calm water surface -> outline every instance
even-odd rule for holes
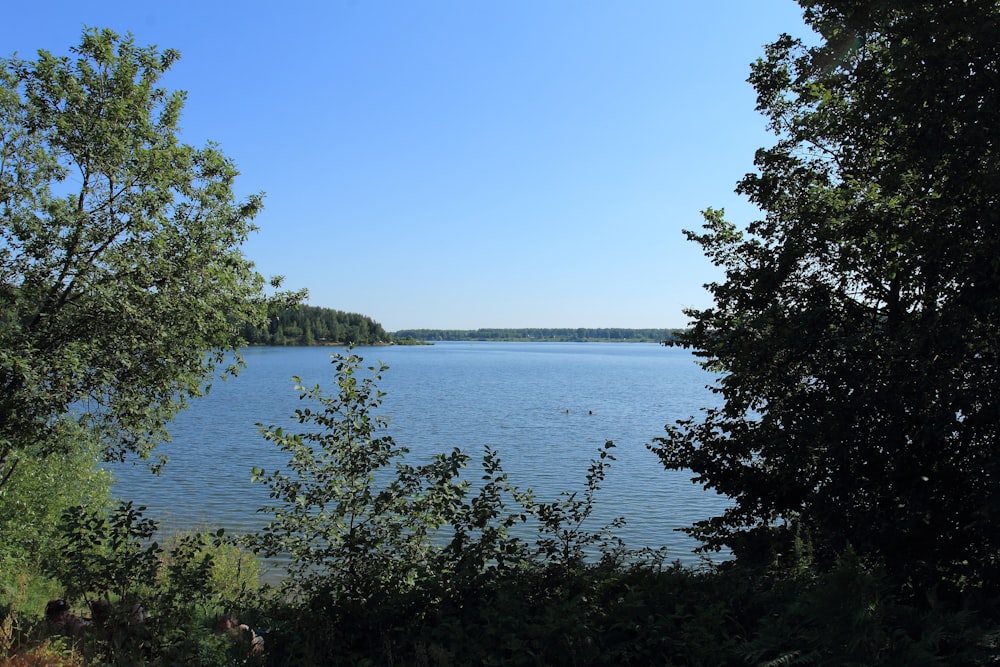
[[[457,342],[415,347],[360,348],[354,351],[373,364],[380,360],[389,366],[379,386],[386,394],[381,413],[390,419],[392,435],[417,460],[458,447],[473,457],[469,467],[475,474],[485,444],[498,451],[511,481],[523,489],[531,487],[542,500],[555,499],[561,491],[583,490],[588,464],[606,440],[614,440],[616,460],[597,499],[599,518],[604,521],[623,515],[629,523],[617,532],[631,548],[668,546],[670,557],[689,561],[694,542],[674,529],[721,511],[726,499],[692,484],[687,473],[666,472],[644,445],[663,433],[663,425],[698,413],[716,400],[705,387],[713,379],[696,365],[690,352],[650,344]],[[330,348],[249,348],[245,353],[247,367],[237,378],[215,384],[209,396],[196,401],[172,423],[173,441],[162,448],[171,460],[160,477],[153,477],[141,466],[115,466],[117,494],[148,506],[148,513],[168,528],[221,527],[236,533],[255,529],[267,522],[255,509],[269,502],[267,488],[250,483],[250,467],[285,468],[286,457],[258,434],[256,422],[298,428],[290,416],[301,404],[290,377],[299,375],[308,387],[319,382],[332,394],[335,390]]]

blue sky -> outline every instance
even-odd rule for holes
[[[284,274],[287,288],[309,288],[311,304],[370,315],[390,331],[411,328],[550,327],[681,327],[688,323],[681,309],[710,305],[703,284],[720,276],[681,230],[699,228],[704,207],[724,207],[732,221],[746,223],[758,214],[732,190],[751,165],[755,149],[771,142],[748,83],[749,64],[782,32],[806,36],[799,6],[790,0],[613,1],[516,0],[332,0],[328,2],[71,2],[55,1],[8,5],[0,32],[0,55],[32,58],[39,47],[60,54],[79,42],[83,25],[133,33],[138,44],[178,49],[183,57],[163,79],[164,87],[188,91],[181,140],[199,146],[214,140],[241,170],[238,191],[267,193],[258,232],[244,248],[263,274]]]

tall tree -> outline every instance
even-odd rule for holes
[[[794,536],[806,540],[822,564],[847,548],[883,564],[903,584],[998,584],[1000,493],[1000,163],[1000,5],[994,0],[800,0],[807,23],[821,38],[816,46],[782,35],[753,67],[750,80],[778,141],[755,155],[758,172],[746,176],[736,188],[765,213],[741,232],[718,211],[706,211],[704,233],[687,233],[725,273],[725,281],[709,285],[715,306],[688,312],[694,327],[680,338],[719,376],[720,407],[673,426],[653,445],[668,469],[693,469],[695,480],[733,498],[733,507],[692,527],[711,546],[729,545],[744,557],[785,551]]]
[[[0,59],[0,453],[0,489],[24,458],[41,458],[74,444],[58,436],[57,421],[72,419],[102,441],[105,456],[121,458],[131,451],[146,455],[165,434],[164,423],[195,394],[241,342],[238,332],[242,322],[260,324],[266,317],[265,281],[240,250],[262,205],[260,194],[238,201],[232,190],[237,169],[213,144],[199,149],[180,143],[176,134],[185,94],[158,88],[158,80],[179,56],[176,51],[137,47],[132,39],[106,30],[87,30],[70,58],[39,51],[37,60]]]

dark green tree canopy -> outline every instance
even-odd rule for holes
[[[51,437],[55,420],[77,419],[102,441],[106,455],[120,458],[130,451],[146,454],[164,434],[163,424],[193,395],[240,344],[239,327],[245,322],[260,324],[266,317],[265,281],[240,250],[262,205],[260,194],[239,201],[234,195],[235,166],[213,144],[200,149],[179,143],[177,135],[184,94],[157,87],[159,78],[179,56],[176,52],[144,48],[107,30],[87,30],[71,56],[61,57],[40,50],[36,61],[0,60],[0,452],[0,485],[20,457],[39,457],[67,444]]]
[[[328,344],[349,345],[374,345],[391,342],[392,338],[381,325],[368,316],[321,307],[302,305],[297,305],[274,310],[266,325],[257,327],[247,324],[242,329],[242,335],[249,345],[324,345]]]
[[[802,0],[806,21],[822,38],[816,47],[783,35],[753,67],[750,79],[778,143],[756,153],[757,173],[746,175],[737,188],[765,213],[742,232],[718,211],[707,210],[704,233],[687,233],[725,273],[725,281],[708,286],[716,302],[710,309],[689,311],[694,327],[681,337],[719,377],[722,407],[672,427],[654,446],[668,468],[694,470],[695,480],[734,498],[732,509],[693,528],[711,546],[729,545],[747,557],[757,548],[781,552],[793,535],[806,538],[826,563],[847,547],[887,565],[902,582],[998,582],[1000,468],[997,445],[1000,434],[1000,157],[1000,6],[993,0],[908,1]]]

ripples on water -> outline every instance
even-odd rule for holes
[[[472,457],[470,478],[477,479],[484,445],[497,450],[511,481],[522,489],[533,488],[539,500],[554,500],[561,491],[583,491],[588,464],[606,440],[615,441],[614,463],[597,498],[596,518],[602,523],[623,515],[629,523],[617,532],[630,548],[668,546],[670,557],[690,561],[694,542],[675,529],[720,512],[726,500],[691,483],[687,473],[666,472],[644,445],[663,433],[663,425],[694,415],[717,399],[705,388],[712,378],[697,366],[690,352],[651,344],[602,343],[441,343],[431,346],[356,349],[368,366],[381,360],[389,366],[379,386],[386,394],[381,413],[390,419],[392,436],[418,460],[459,447]],[[336,390],[329,348],[249,348],[245,353],[247,367],[237,378],[215,384],[211,393],[176,418],[170,430],[174,440],[163,448],[171,460],[160,477],[153,477],[141,466],[115,466],[116,494],[148,506],[148,513],[168,529],[223,527],[230,533],[251,532],[267,522],[255,509],[269,502],[267,487],[250,484],[250,467],[285,468],[286,457],[257,433],[256,422],[299,428],[290,416],[301,404],[290,377],[298,374],[308,387],[319,382],[330,394]]]

